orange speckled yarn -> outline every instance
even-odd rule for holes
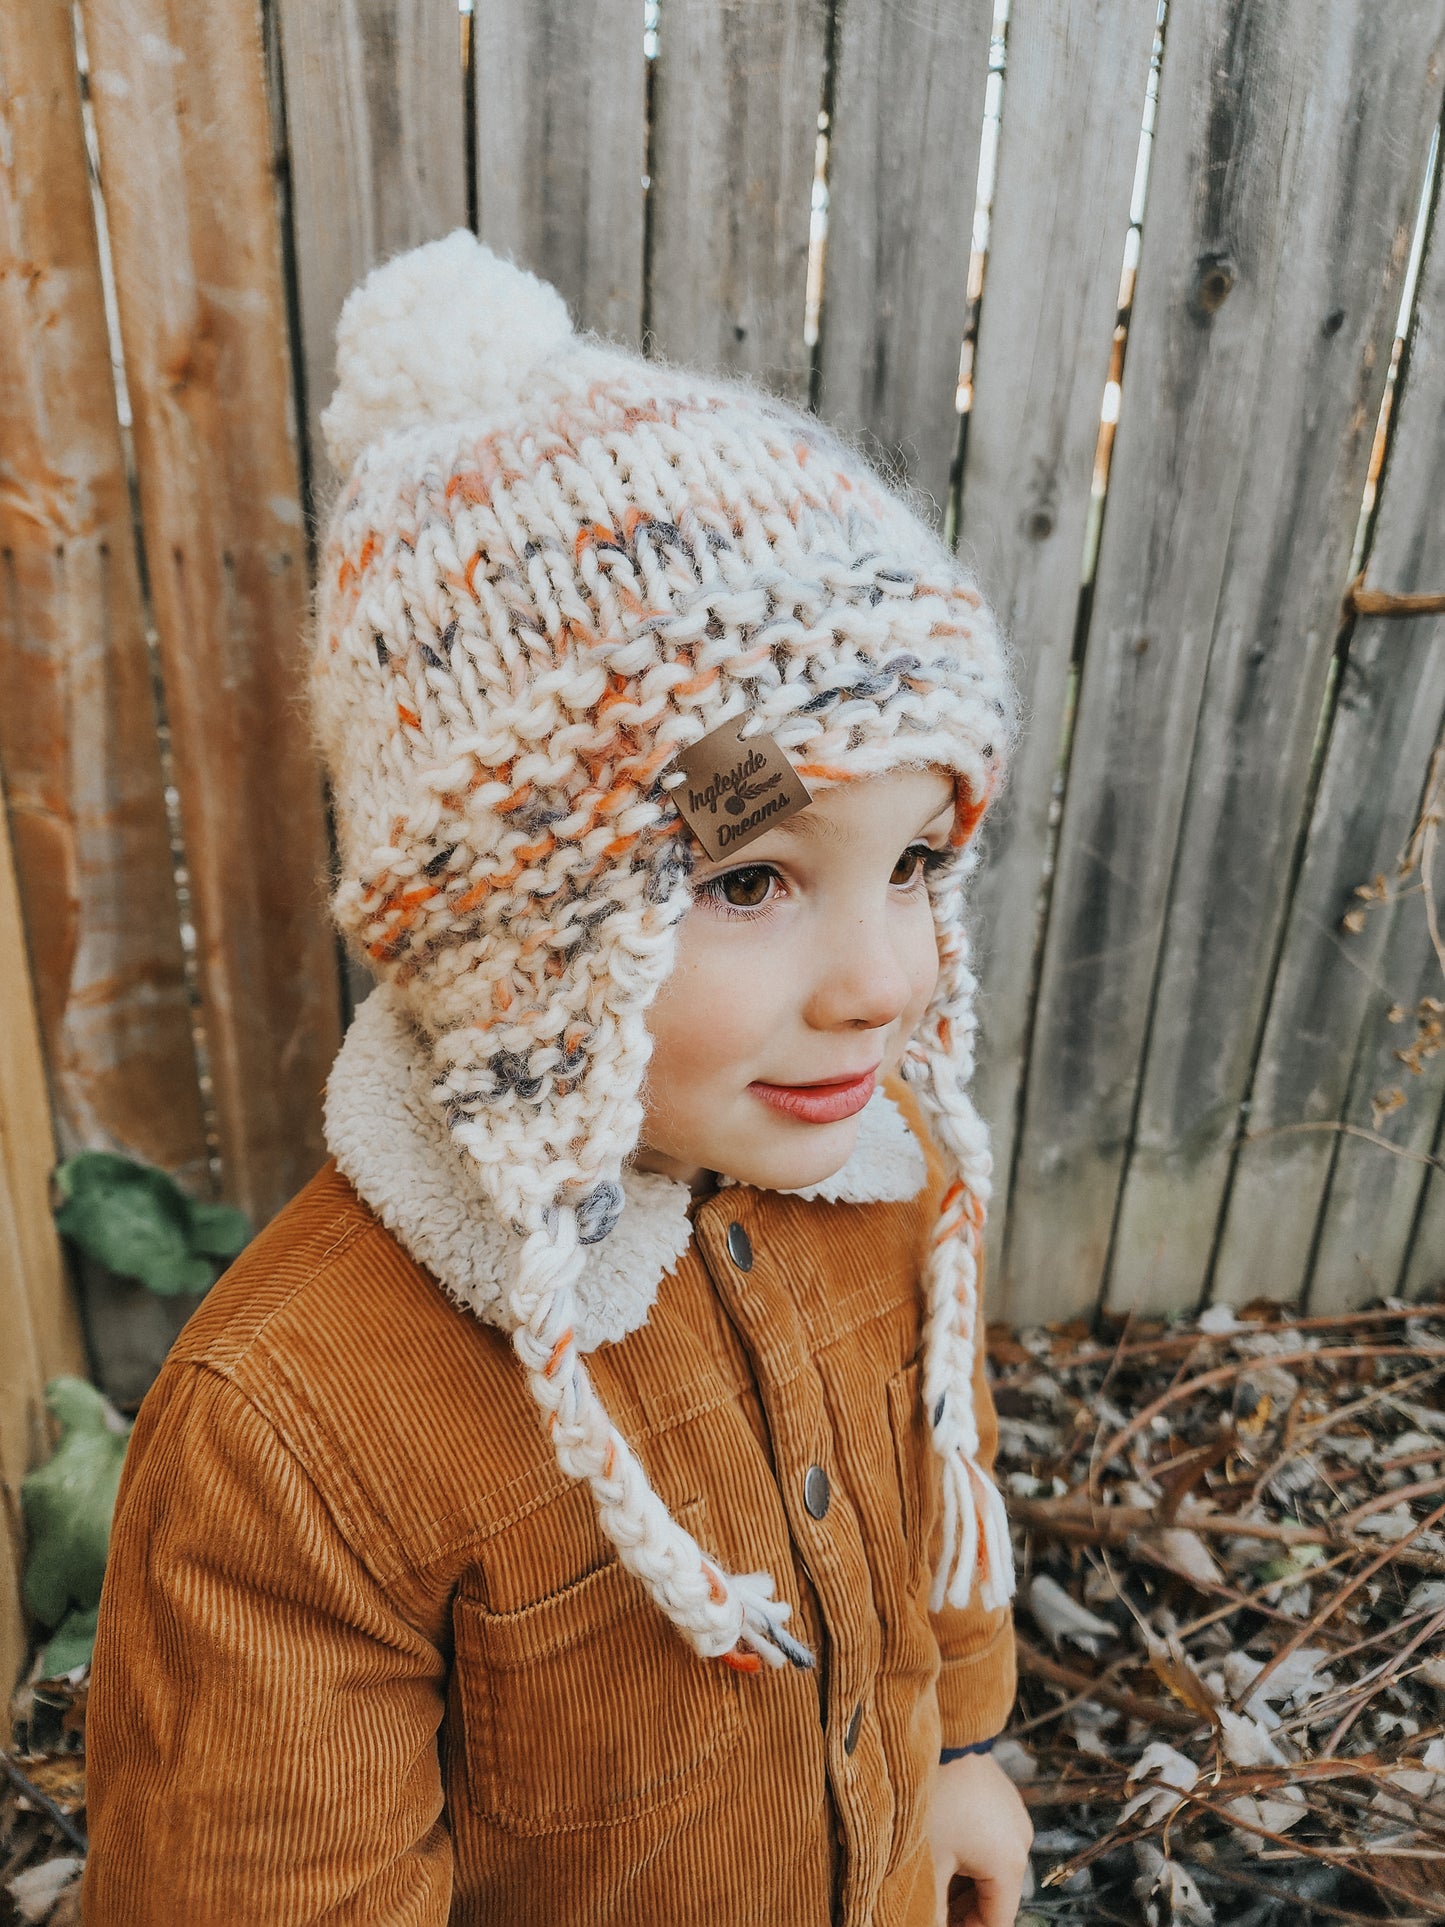
[[[971,835],[996,788],[1014,727],[1005,652],[976,584],[933,533],[818,421],[743,386],[699,378],[573,333],[557,293],[458,232],[382,266],[349,298],[339,329],[339,385],[323,422],[344,485],[325,538],[312,685],[317,728],[332,781],[342,870],[333,913],[408,1013],[432,1055],[435,1100],[523,1251],[504,1316],[565,1472],[590,1484],[604,1529],[660,1607],[703,1656],[808,1665],[767,1574],[726,1574],[669,1515],[596,1396],[576,1339],[574,1292],[584,1245],[607,1236],[622,1204],[621,1169],[639,1140],[649,1004],[672,968],[695,846],[669,795],[675,754],[728,720],[773,736],[813,788],[906,766],[946,768],[956,782],[955,860],[931,880],[942,967],[938,991],[905,1066],[958,1180],[945,1197],[928,1273],[924,1394],[944,1471],[945,1539],[935,1602],[1003,1604],[1013,1584],[1000,1496],[980,1468],[971,1384],[979,1315],[976,1260],[990,1178],[986,1133],[967,1095],[975,1029],[962,888],[975,859]]]

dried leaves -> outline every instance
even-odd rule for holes
[[[1068,1923],[1144,1919],[1164,1927],[1219,1927],[1297,1917],[1305,1900],[1317,1919],[1438,1921],[1445,1916],[1445,1340],[1445,1307],[1393,1307],[1334,1320],[1289,1321],[1276,1307],[1254,1306],[1243,1318],[1216,1306],[1195,1325],[1135,1327],[1109,1347],[1076,1330],[999,1336],[1000,1467],[1021,1545],[1020,1696],[1011,1758],[1038,1826],[1036,1918]]]
[[[79,1920],[79,1885],[85,1847],[83,1819],[85,1797],[84,1728],[89,1668],[80,1668],[69,1678],[31,1682],[18,1689],[11,1706],[14,1749],[0,1757],[0,1923],[25,1922],[27,1927],[76,1927]]]

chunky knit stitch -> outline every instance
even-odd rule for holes
[[[986,1132],[968,1098],[975,1020],[962,891],[1013,730],[1012,695],[1000,640],[977,586],[930,530],[818,421],[746,388],[678,372],[562,329],[556,294],[459,232],[379,268],[346,303],[340,385],[324,420],[338,466],[351,466],[324,545],[313,679],[314,713],[334,792],[341,874],[332,910],[426,1041],[435,1101],[520,1251],[503,1315],[565,1472],[589,1485],[618,1555],[697,1650],[743,1668],[809,1661],[766,1574],[729,1575],[669,1516],[595,1394],[577,1340],[577,1288],[587,1246],[608,1236],[623,1205],[622,1171],[640,1136],[649,1006],[672,967],[696,847],[671,798],[677,753],[729,720],[771,735],[812,790],[901,767],[941,766],[955,777],[954,861],[931,879],[941,980],[904,1066],[957,1177],[943,1204],[928,1273],[924,1394],[945,1473],[945,1539],[935,1599],[1000,1605],[1013,1589],[1006,1525],[999,1495],[980,1468],[971,1384],[978,1329],[977,1257],[990,1178]]]

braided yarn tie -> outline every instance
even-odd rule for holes
[[[940,958],[940,977],[932,1005],[909,1052],[904,1072],[916,1089],[932,1134],[956,1173],[942,1200],[924,1276],[925,1328],[924,1401],[943,1475],[943,1538],[930,1601],[933,1610],[967,1605],[976,1577],[982,1605],[989,1610],[1005,1605],[1015,1589],[1015,1576],[1007,1516],[1000,1492],[978,1462],[979,1441],[973,1388],[981,1313],[978,1258],[992,1182],[987,1130],[966,1090],[974,1065],[974,989],[961,883],[978,860],[972,851],[959,864],[964,876],[931,886]]]

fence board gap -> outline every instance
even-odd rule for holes
[[[974,397],[974,381],[983,290],[986,278],[998,167],[998,154],[1007,72],[1007,42],[1012,0],[994,0],[982,125],[980,136],[966,285],[967,296],[955,402],[957,421],[943,520],[944,539],[955,550],[960,541],[962,487],[967,455],[967,439]]]
[[[640,342],[643,355],[652,356],[655,346],[652,334],[650,299],[653,251],[655,144],[655,89],[657,64],[658,26],[660,15],[659,0],[644,0],[644,159],[642,223],[642,286],[640,324]]]
[[[283,280],[292,383],[293,418],[296,426],[296,456],[303,504],[314,500],[311,407],[304,354],[300,294],[300,266],[297,255],[296,228],[290,140],[287,125],[287,98],[279,0],[261,0],[267,107],[271,146],[271,166],[275,189],[282,250]],[[314,525],[308,516],[306,526],[308,579],[314,578],[315,552]]]
[[[1119,279],[1118,310],[1106,383],[1102,396],[1089,519],[1081,579],[1087,602],[1091,604],[1107,500],[1111,463],[1123,397],[1123,380],[1153,155],[1159,91],[1169,15],[1169,0],[1159,0],[1141,117],[1138,147]],[[1087,607],[1077,628],[1074,667],[1081,671],[1087,634]]]
[[[1402,290],[1399,317],[1374,442],[1348,574],[1352,581],[1358,573],[1371,544],[1380,483],[1392,425],[1394,404],[1398,397],[1398,378],[1417,294],[1419,275],[1432,209],[1436,203],[1440,157],[1440,126],[1438,122],[1433,133]]]
[[[473,0],[463,0],[459,10],[463,83],[463,121],[464,131],[467,226],[475,233],[478,229],[478,199],[479,185],[477,139],[476,41]]]
[[[836,108],[838,50],[839,0],[831,0],[825,37],[822,91],[814,153],[814,175],[810,201],[809,236],[804,309],[804,341],[809,353],[808,406],[817,413],[821,406],[823,371],[822,313],[826,284],[826,261],[831,189],[832,142]]]

